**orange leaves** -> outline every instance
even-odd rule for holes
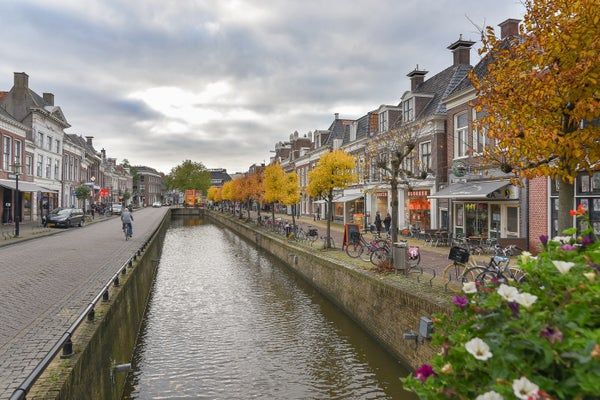
[[[334,189],[342,189],[354,182],[356,178],[354,174],[355,163],[355,158],[341,150],[336,150],[323,155],[320,159],[316,167],[310,171],[309,176],[308,193],[314,197],[324,196],[330,193]]]

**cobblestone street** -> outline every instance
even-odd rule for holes
[[[147,208],[134,213],[134,233],[132,241],[125,241],[121,229],[121,221],[117,218],[80,228],[69,229],[54,235],[0,248],[0,399],[7,398],[41,359],[105,283],[154,230],[167,212],[166,208],[155,209]]]

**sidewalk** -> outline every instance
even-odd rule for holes
[[[65,231],[63,228],[47,227],[43,227],[39,221],[29,221],[20,223],[20,232],[19,237],[14,237],[15,229],[14,223],[0,225],[0,248],[34,239],[53,235]],[[93,224],[94,223],[107,220],[117,216],[97,216],[92,220],[87,220],[88,216],[87,215],[85,225]]]

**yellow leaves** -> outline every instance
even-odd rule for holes
[[[218,191],[218,188],[214,186],[211,186],[207,191],[207,198],[211,201],[216,201],[216,195]]]
[[[222,198],[222,200],[230,201],[234,200],[233,196],[234,186],[234,181],[227,181],[229,182],[225,182],[222,188],[221,194]]]
[[[265,167],[263,178],[263,200],[268,203],[273,203],[281,201],[283,197],[283,189],[285,186],[285,173],[280,164],[273,164]]]
[[[300,201],[300,189],[298,176],[295,172],[292,172],[285,174],[284,185],[282,189],[282,194],[281,203],[288,206],[296,204]]]
[[[356,177],[354,173],[355,163],[355,158],[341,150],[336,150],[323,155],[320,159],[317,165],[309,174],[308,192],[312,197],[326,196],[334,189],[342,189],[355,181]]]

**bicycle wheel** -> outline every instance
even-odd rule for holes
[[[370,261],[376,266],[382,266],[389,258],[389,253],[386,249],[382,248],[378,248],[380,249],[377,249],[371,253]]]
[[[508,269],[508,273],[505,275],[508,275],[510,279],[516,281],[514,282],[520,283],[524,282],[526,279],[526,274],[524,271],[517,267],[509,267]]]
[[[461,275],[459,281],[464,282],[462,283],[469,282],[476,282],[489,283],[493,276],[489,275],[485,275],[486,272],[493,272],[484,267],[478,266],[470,267],[465,270]]]
[[[372,245],[368,245],[370,246],[365,247],[361,253],[360,258],[361,260],[366,262],[370,262],[372,253],[375,249]]]
[[[357,258],[361,256],[364,250],[364,249],[363,245],[359,242],[354,242],[356,243],[351,243],[347,245],[346,246],[346,253],[349,257],[353,258]]]

